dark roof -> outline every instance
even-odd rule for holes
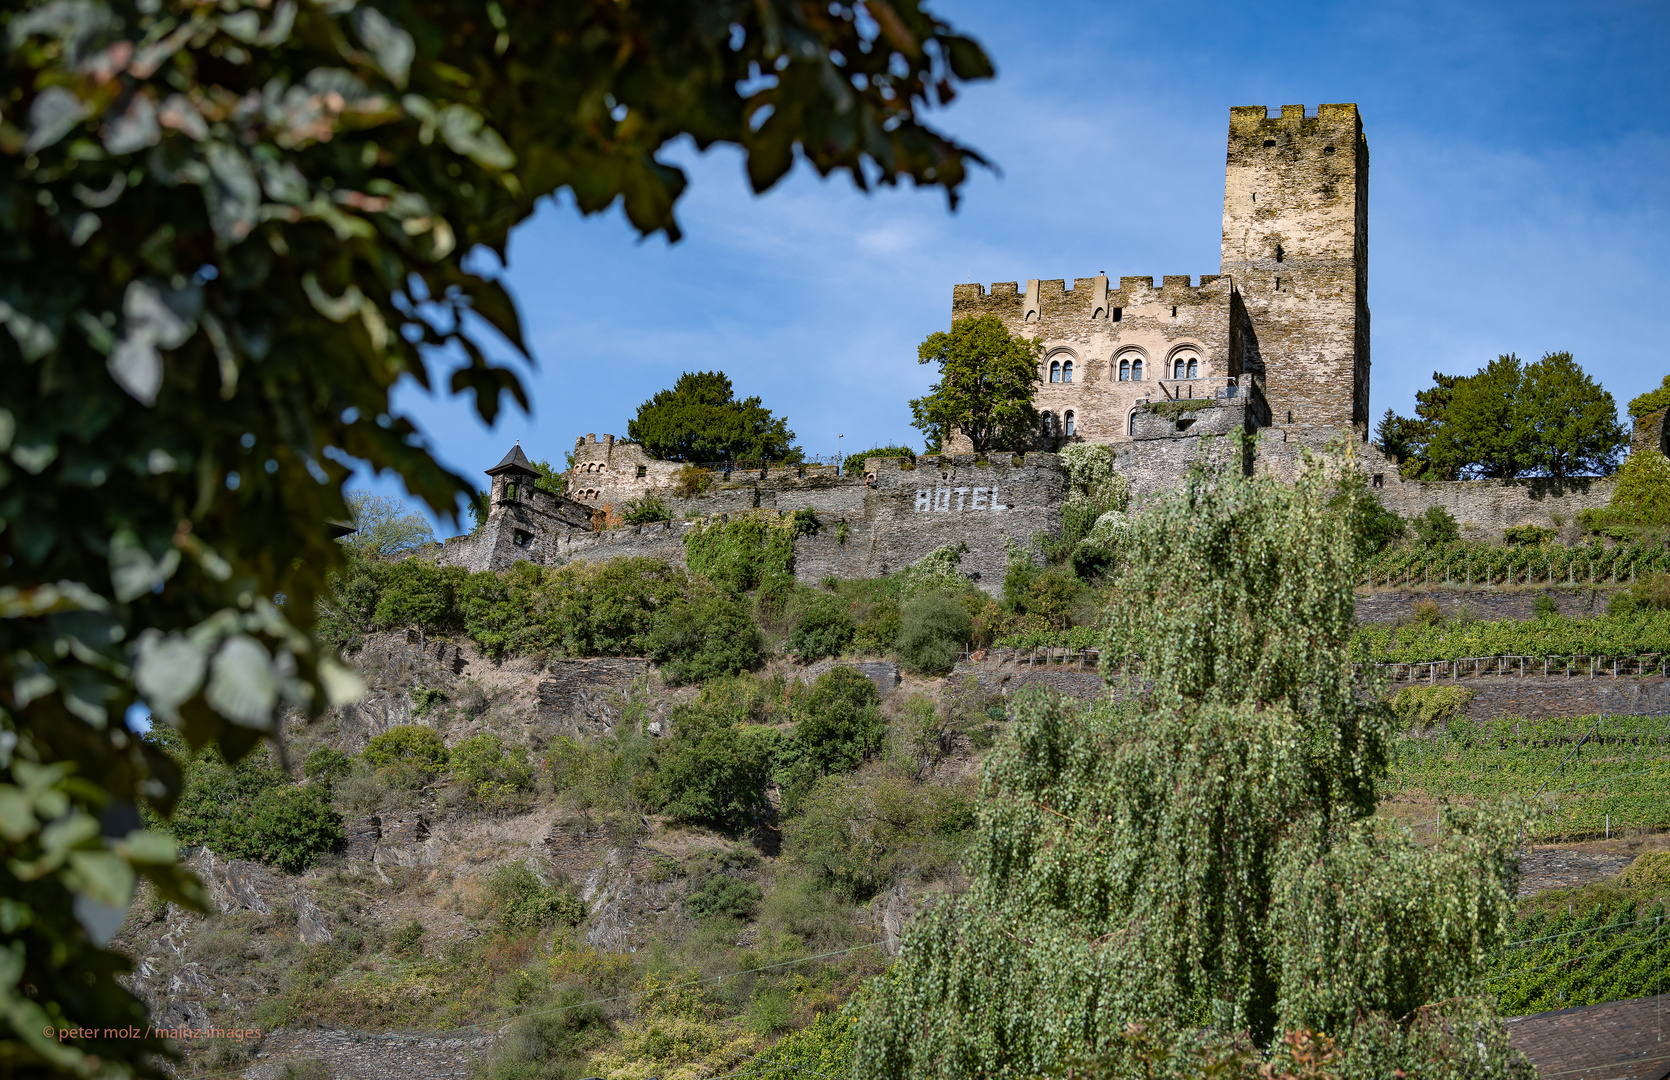
[[[1535,1065],[1543,1080],[1663,1080],[1670,1071],[1670,993],[1651,997],[1572,1008],[1509,1020],[1507,1028],[1512,1046],[1525,1054]]]
[[[487,475],[494,476],[506,472],[521,472],[536,478],[539,474],[521,450],[518,442],[495,467],[485,471]]]

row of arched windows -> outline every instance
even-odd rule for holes
[[[1142,381],[1144,377],[1144,359],[1139,355],[1127,355],[1119,358],[1117,366],[1117,377],[1119,381]],[[1199,361],[1197,357],[1179,356],[1173,361],[1171,379],[1199,379]],[[1073,360],[1051,360],[1049,367],[1049,382],[1054,383],[1069,383],[1073,381]],[[1164,370],[1162,365],[1162,379]]]

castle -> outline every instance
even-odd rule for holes
[[[1043,416],[1043,437],[1056,445],[1071,440],[1117,445],[1135,440],[1143,403],[1197,399],[1247,403],[1249,424],[1337,436],[1346,429],[1366,438],[1369,395],[1369,316],[1366,299],[1368,150],[1356,105],[1323,105],[1310,117],[1302,106],[1286,106],[1273,118],[1263,106],[1231,109],[1219,274],[1165,276],[1158,288],[1151,277],[1090,277],[1028,281],[1024,292],[1013,282],[953,287],[952,319],[995,314],[1014,333],[1043,342],[1036,404]]]
[[[492,470],[491,509],[483,528],[443,544],[440,561],[482,570],[526,560],[546,564],[640,554],[683,563],[682,535],[699,519],[752,511],[812,511],[824,529],[796,539],[796,576],[804,581],[875,576],[908,565],[945,543],[967,544],[962,569],[987,590],[1000,589],[1009,541],[1031,546],[1039,533],[1058,533],[1065,483],[1054,450],[1071,441],[1106,444],[1139,502],[1171,490],[1194,463],[1224,451],[1223,434],[1249,435],[1240,468],[1280,478],[1294,477],[1305,453],[1341,443],[1366,472],[1384,505],[1405,517],[1441,505],[1475,538],[1499,537],[1506,526],[1530,524],[1570,529],[1578,510],[1607,504],[1611,479],[1408,481],[1368,439],[1370,319],[1366,301],[1368,151],[1356,105],[1322,105],[1308,117],[1303,106],[1231,108],[1219,274],[1199,277],[1080,277],[1068,288],[1062,279],[953,286],[951,320],[988,314],[1043,345],[1035,403],[1043,418],[1038,443],[1023,455],[977,459],[965,435],[953,434],[947,453],[917,459],[870,459],[862,476],[839,476],[833,467],[777,467],[713,472],[698,487],[681,480],[682,464],[651,459],[641,447],[604,435],[577,439],[565,497],[534,488],[538,474],[517,446]],[[623,528],[621,514],[629,504],[657,498],[673,520]],[[1661,415],[1657,433],[1636,442],[1665,443]]]

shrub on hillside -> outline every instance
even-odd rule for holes
[[[661,614],[652,630],[645,637],[645,652],[660,665],[663,677],[671,684],[693,683],[727,676],[756,667],[763,657],[764,637],[743,602],[712,590],[700,590],[692,599],[675,601]]]
[[[783,790],[782,808],[791,813],[819,777],[852,770],[877,753],[885,743],[886,728],[879,711],[879,695],[872,681],[853,668],[836,668],[819,677],[805,696],[796,702],[794,734],[778,748],[776,777]]]
[[[490,876],[486,884],[486,895],[504,930],[511,933],[530,933],[551,925],[576,925],[584,919],[587,909],[574,889],[566,884],[548,888],[524,863],[512,863],[501,867]]]
[[[913,564],[898,572],[894,579],[896,595],[902,600],[928,592],[959,593],[968,588],[968,580],[958,567],[961,560],[969,551],[967,543],[940,546]]]
[[[506,746],[500,738],[489,733],[482,733],[459,742],[452,750],[450,756],[450,774],[472,800],[478,804],[502,808],[517,805],[518,799],[532,789],[533,771],[528,762],[525,748],[518,745]]]
[[[762,890],[758,885],[720,873],[715,873],[706,877],[697,888],[684,898],[684,908],[697,918],[725,917],[744,921],[753,917],[763,896]]]
[[[916,453],[914,449],[904,446],[879,447],[851,454],[844,458],[842,467],[843,475],[860,476],[864,473],[867,458],[899,458],[913,465],[916,459]]]
[[[1531,547],[1538,546],[1554,538],[1555,534],[1554,529],[1532,525],[1521,525],[1504,528],[1504,541],[1507,546],[1518,546]]]
[[[538,1000],[524,1003],[532,1010],[510,1026],[480,1067],[483,1080],[571,1080],[594,1073],[589,1067],[589,1055],[609,1038],[609,1018],[582,986],[564,985]]]
[[[1408,686],[1401,689],[1388,700],[1393,714],[1406,723],[1412,722],[1427,726],[1459,716],[1475,695],[1472,689],[1453,684],[1446,686]]]
[[[685,534],[686,562],[691,572],[707,579],[726,591],[740,593],[754,589],[769,577],[792,577],[794,532],[793,518],[776,511],[756,511],[734,517],[727,522],[699,523]]]
[[[625,505],[624,520],[628,526],[634,526],[669,521],[672,515],[660,498],[652,496],[646,496],[640,499],[630,501]]]
[[[1380,552],[1389,544],[1405,535],[1408,529],[1403,519],[1385,507],[1373,493],[1367,476],[1361,469],[1350,468],[1341,475],[1336,492],[1329,500],[1329,508],[1337,512],[1352,514],[1354,542],[1360,558],[1368,558]]]
[[[233,766],[228,766],[217,750],[210,749],[181,761],[185,775],[182,790],[166,826],[182,845],[205,845],[219,853],[228,854],[228,846],[237,844],[252,804],[265,791],[286,784],[290,778],[272,765],[264,753],[252,754]],[[176,754],[184,751],[184,743],[177,736]]]
[[[374,611],[374,625],[381,631],[415,626],[431,633],[442,633],[459,628],[457,590],[471,575],[461,567],[439,565],[426,559],[408,558],[389,567],[382,580],[382,586]]]
[[[388,731],[371,739],[363,753],[365,760],[378,769],[387,769],[398,766],[412,768],[430,777],[446,769],[450,755],[444,742],[432,728],[416,725],[403,725],[392,728]]]
[[[610,812],[639,815],[655,801],[653,782],[661,741],[651,736],[618,727],[615,736],[584,742],[565,737],[555,739],[545,755],[544,764],[554,790],[572,804],[584,809],[595,808]]]
[[[880,655],[892,652],[897,644],[901,623],[901,609],[897,600],[891,595],[884,593],[870,597],[868,603],[859,605],[860,616],[855,627],[853,646],[859,654]]]
[[[972,630],[972,620],[965,605],[958,600],[942,593],[927,593],[912,599],[901,609],[897,651],[901,664],[913,671],[924,673],[936,673],[949,670],[958,657]]]
[[[676,707],[671,716],[672,736],[659,750],[652,791],[663,813],[678,820],[697,823],[734,833],[752,826],[765,802],[765,787],[780,736],[774,729],[743,723],[734,697],[727,697],[722,684],[710,684],[696,701]]]
[[[1050,627],[1063,630],[1069,625],[1074,607],[1084,591],[1084,586],[1070,569],[1062,566],[1040,567],[1025,550],[1010,541],[1008,563],[1004,585],[1004,606],[1010,613],[1020,616],[1033,616]]]
[[[1409,519],[1409,527],[1417,536],[1422,544],[1429,547],[1441,544],[1454,542],[1460,538],[1459,525],[1449,511],[1441,507],[1430,507],[1422,514]]]
[[[841,654],[851,644],[856,628],[845,601],[838,595],[811,593],[799,604],[799,611],[789,638],[789,649],[801,660],[807,662]]]
[[[822,886],[851,901],[865,901],[907,875],[926,876],[950,867],[961,841],[973,824],[973,804],[968,791],[939,785],[920,785],[895,775],[873,775],[867,770],[865,774],[827,777],[817,783],[802,804],[800,812],[784,824],[784,851],[792,861],[812,872]]]
[[[226,847],[225,852],[229,857],[257,859],[292,873],[300,873],[321,856],[339,848],[345,839],[340,815],[330,803],[328,793],[320,786],[288,784],[267,789],[252,801],[246,826],[235,831],[239,841]]]
[[[1655,451],[1646,450],[1629,455],[1617,472],[1611,498],[1606,508],[1581,511],[1577,517],[1578,523],[1590,531],[1603,532],[1618,530],[1617,539],[1627,539],[1637,529],[1670,527],[1670,459]]]
[[[320,746],[309,753],[304,764],[304,774],[308,780],[327,784],[331,784],[349,774],[351,770],[351,759],[341,751],[329,746]]]

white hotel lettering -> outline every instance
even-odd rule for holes
[[[1008,509],[1000,500],[998,488],[975,487],[975,488],[955,488],[917,489],[915,501],[915,512],[931,512],[1002,511]]]

